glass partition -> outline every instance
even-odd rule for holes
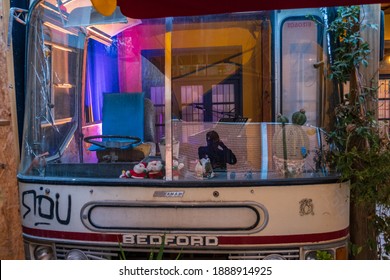
[[[29,16],[27,75],[27,100],[20,177],[71,180],[76,178],[124,184],[157,184],[164,181],[209,182],[259,182],[277,179],[295,180],[331,176],[324,163],[324,154],[327,149],[325,132],[321,129],[326,92],[324,67],[314,67],[326,62],[326,42],[319,9],[277,11],[260,11],[232,14],[142,20],[130,19],[95,23],[91,20],[78,25],[69,22],[77,1],[51,1],[38,1]]]

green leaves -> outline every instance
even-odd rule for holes
[[[164,250],[165,246],[165,242],[166,234],[164,234],[162,238],[162,242],[161,242],[157,256],[156,257],[153,250],[152,250],[149,255],[149,260],[162,260],[163,258]]]
[[[330,253],[326,251],[325,251],[320,250],[316,251],[316,260],[332,260],[334,259],[331,253]]]
[[[379,136],[379,125],[376,119],[375,105],[377,101],[377,86],[363,84],[359,68],[368,66],[368,58],[371,52],[369,45],[361,35],[361,30],[368,28],[378,28],[372,24],[364,24],[360,17],[360,6],[352,6],[348,7],[338,7],[337,16],[328,29],[335,39],[334,60],[330,67],[331,71],[329,78],[337,82],[341,86],[348,81],[350,92],[340,98],[341,102],[335,109],[335,122],[333,130],[329,133],[328,142],[333,148],[326,156],[329,165],[341,174],[342,180],[349,180],[351,184],[351,201],[356,205],[362,202],[375,206],[382,205],[386,208],[390,209],[390,143],[386,143]],[[388,233],[390,224],[388,217],[377,215],[376,219],[372,219],[375,232],[384,234],[386,243],[385,248],[388,253],[390,238]],[[351,246],[353,256],[359,254],[362,249],[362,244]],[[350,221],[356,223],[360,221]]]
[[[330,79],[335,79],[342,83],[344,83],[349,80],[351,73],[351,69],[361,66],[367,67],[368,63],[367,58],[371,52],[369,46],[360,35],[361,28],[371,27],[376,25],[363,25],[360,19],[360,6],[351,6],[349,7],[339,7],[337,10],[337,18],[329,25],[328,32],[334,35],[334,42],[338,47],[334,49],[335,60],[331,67]]]

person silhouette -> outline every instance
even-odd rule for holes
[[[217,132],[212,130],[206,133],[206,138],[207,146],[202,146],[198,148],[198,155],[199,159],[205,158],[209,158],[213,169],[213,171],[227,171],[227,164],[234,165],[237,161],[235,154],[221,141]]]

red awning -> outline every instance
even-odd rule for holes
[[[117,0],[123,14],[131,18],[158,18],[163,17],[186,16],[214,14],[263,10],[290,9],[294,8],[323,7],[365,4],[385,3],[390,2],[390,0],[294,0],[220,0],[197,0],[193,1],[189,0],[147,0],[141,1],[137,0]]]

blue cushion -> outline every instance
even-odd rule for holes
[[[102,135],[138,136],[143,142],[144,138],[144,93],[106,93],[103,97],[102,122]],[[92,151],[101,150],[105,149],[94,145],[93,145],[88,149]],[[133,148],[134,144],[126,147],[127,148]]]

